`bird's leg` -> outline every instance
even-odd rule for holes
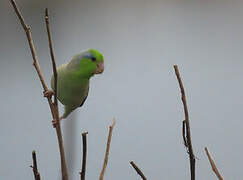
[[[57,121],[56,119],[53,119],[52,122],[53,127],[55,128],[56,127]],[[62,115],[60,118],[59,116],[59,124],[63,118],[64,119]]]
[[[44,97],[50,97],[50,98],[54,95],[54,91],[49,89],[50,90],[44,90],[43,93]]]

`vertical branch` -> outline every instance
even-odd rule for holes
[[[35,180],[40,180],[40,178],[41,180],[40,175],[38,171],[37,165],[36,152],[34,151],[32,151],[32,155],[33,165],[30,167],[33,169],[33,173],[35,178]]]
[[[190,124],[189,119],[189,115],[187,105],[186,97],[184,88],[180,75],[179,70],[177,65],[174,65],[174,68],[175,72],[179,85],[181,92],[181,99],[183,103],[184,109],[185,119],[183,123],[183,136],[184,142],[188,150],[190,160],[190,164],[191,180],[195,180],[195,157],[193,151],[191,137]],[[186,131],[185,133],[185,129],[186,127]]]
[[[141,175],[140,176],[143,180],[147,180],[147,179],[143,173],[132,160],[130,163],[137,173],[137,174]]]
[[[20,12],[14,0],[10,0],[11,3],[15,11],[16,15],[17,15],[22,26],[25,31],[28,41],[33,60],[33,64],[36,70],[45,93],[46,92],[48,91],[48,88],[46,84],[42,73],[40,68],[36,52],[32,38],[31,33],[30,27],[26,25],[26,24],[23,17]],[[61,128],[60,126],[59,119],[58,107],[56,93],[55,96],[55,102],[53,103],[51,99],[51,96],[46,96],[46,97],[48,101],[49,105],[52,115],[53,119],[57,120],[56,131],[58,139],[59,148],[61,160],[62,178],[62,180],[68,180],[68,175],[65,161],[65,157],[63,144]],[[54,58],[54,55],[52,59],[53,61],[53,74],[56,70],[56,66]],[[49,43],[51,42],[50,36],[50,32],[48,35],[49,41]],[[57,82],[57,75],[55,78],[56,84]],[[50,46],[51,50],[52,49],[52,44],[49,44]],[[46,26],[49,28],[49,25]],[[48,14],[47,12],[47,16],[48,18]],[[53,50],[50,51],[52,51],[53,54]]]
[[[61,163],[62,179],[64,180],[68,180],[68,175],[66,163],[65,157],[65,153],[64,151],[62,133],[60,123],[59,113],[58,109],[57,92],[57,82],[58,78],[57,74],[56,63],[55,61],[53,49],[51,35],[50,31],[49,18],[48,10],[46,7],[45,12],[45,17],[46,27],[48,38],[50,52],[52,63],[54,78],[54,102],[53,104],[54,108],[54,112],[53,117],[56,121],[57,122],[55,127],[56,129],[58,139],[60,154],[61,159]]]
[[[46,7],[45,12],[45,16],[46,28],[48,36],[48,39],[50,52],[52,63],[54,78],[54,103],[57,107],[58,110],[57,92],[57,85],[58,77],[57,72],[55,59],[54,54],[52,43],[51,34],[50,32],[49,17],[48,9]]]
[[[219,180],[223,180],[223,178],[219,172],[214,162],[212,157],[207,148],[208,147],[205,147],[205,151],[211,166],[213,171],[214,171],[215,175],[217,176]]]
[[[112,132],[115,125],[115,121],[113,118],[112,124],[113,125],[109,126],[109,132],[107,141],[106,150],[104,161],[101,173],[100,174],[99,180],[103,180],[104,175],[106,167],[107,167],[109,153],[111,140],[112,136]]]
[[[80,176],[81,180],[85,180],[86,166],[87,149],[87,140],[86,136],[88,133],[89,132],[85,132],[83,133],[82,134],[83,149],[82,167],[82,171],[81,169]]]

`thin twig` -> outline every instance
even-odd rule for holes
[[[40,176],[40,172],[39,174],[37,164],[36,152],[34,151],[32,151],[32,156],[33,164],[34,165],[30,166],[33,170],[33,175],[34,173],[35,180],[41,180]]]
[[[26,25],[26,24],[23,17],[20,12],[14,0],[10,0],[11,4],[12,4],[16,14],[17,14],[18,17],[24,30],[25,30],[29,45],[33,60],[33,64],[36,70],[45,93],[46,92],[48,91],[48,88],[46,84],[39,65],[37,56],[33,41],[32,39],[30,27]],[[60,155],[61,159],[62,179],[63,180],[68,180],[68,175],[65,160],[65,156],[63,144],[61,128],[60,126],[59,119],[58,107],[57,103],[53,103],[51,99],[51,96],[46,96],[47,99],[49,104],[53,119],[57,120],[56,131],[58,139]],[[53,70],[56,69],[55,62],[53,65]],[[56,78],[55,82],[57,80],[57,76]],[[55,102],[57,102],[56,99]]]
[[[223,180],[223,178],[217,168],[215,163],[214,162],[212,157],[207,148],[208,147],[205,147],[205,151],[207,155],[209,161],[211,165],[212,169],[218,178],[219,180]]]
[[[111,140],[112,136],[112,131],[115,125],[115,119],[113,119],[112,124],[113,125],[109,126],[109,132],[107,141],[106,150],[104,161],[101,173],[100,174],[99,180],[103,180],[104,175],[106,167],[107,167],[109,153]]]
[[[82,133],[83,150],[82,166],[82,171],[81,169],[80,176],[81,180],[85,180],[86,166],[87,149],[87,136],[88,132],[83,132],[85,133]]]
[[[46,84],[44,80],[44,78],[42,74],[39,66],[38,59],[36,53],[36,52],[31,35],[30,27],[25,24],[24,19],[19,10],[18,9],[18,8],[14,0],[10,0],[11,3],[19,19],[24,30],[25,30],[28,41],[32,56],[33,60],[33,64],[35,67],[39,77],[44,90],[47,91],[48,89]]]
[[[177,79],[180,87],[181,93],[181,97],[183,104],[184,108],[185,120],[184,120],[186,125],[186,142],[185,139],[185,134],[183,136],[184,142],[187,148],[189,155],[190,160],[190,164],[191,180],[195,180],[195,157],[193,151],[191,137],[190,127],[189,116],[187,105],[185,93],[184,87],[180,76],[179,70],[177,65],[174,65],[174,68]],[[184,122],[183,125],[184,126]],[[184,129],[184,127],[182,128]]]
[[[52,42],[50,30],[49,15],[47,7],[45,10],[45,16],[46,28],[48,36],[48,39],[50,52],[52,63],[54,78],[54,103],[57,107],[58,109],[57,93],[57,85],[58,77],[57,72],[55,59],[54,54]]]
[[[53,107],[54,105],[54,117],[52,117],[56,120],[56,124],[55,126],[57,134],[59,145],[61,161],[62,179],[64,180],[68,180],[68,175],[65,158],[65,154],[63,144],[62,133],[60,123],[59,113],[58,109],[57,92],[57,83],[58,79],[56,65],[53,49],[51,35],[50,31],[49,16],[48,10],[46,7],[45,12],[45,17],[46,27],[48,38],[50,52],[52,64],[54,77],[54,102]]]
[[[147,179],[143,173],[133,161],[130,162],[130,163],[133,167],[137,173],[138,174],[140,175],[143,180],[147,180]]]

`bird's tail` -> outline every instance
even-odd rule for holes
[[[64,112],[62,116],[61,115],[62,119],[65,119],[75,108],[76,107],[68,106],[65,105],[64,110]]]

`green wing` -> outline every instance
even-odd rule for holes
[[[86,99],[88,95],[89,89],[89,79],[81,78],[77,78],[74,70],[69,68],[67,68],[67,64],[65,64],[58,67],[57,71],[58,75],[57,92],[57,96],[59,101],[65,106],[65,111],[63,115],[63,118],[67,117],[73,110],[80,106],[82,106]],[[52,77],[51,84],[52,89],[54,90],[54,77]]]

